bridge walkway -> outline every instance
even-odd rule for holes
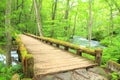
[[[36,39],[29,36],[28,36],[21,34],[20,37],[22,42],[25,46],[28,52],[29,53],[33,55],[34,61],[34,74],[35,74],[34,76],[44,75],[48,74],[52,74],[60,72],[68,71],[84,68],[95,66],[97,65],[97,64],[93,62],[94,61],[88,59],[81,56],[76,55],[69,52],[65,50],[58,48],[42,42],[41,41]]]

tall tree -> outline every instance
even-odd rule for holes
[[[120,14],[120,8],[118,4],[115,0],[112,0],[112,1],[115,5],[119,12]]]
[[[77,13],[76,11],[74,18],[74,24],[72,36],[71,38],[73,38],[74,34],[75,35],[76,23],[77,17]]]
[[[92,0],[89,0],[89,19],[88,32],[88,36],[89,44],[89,48],[91,46],[91,42],[92,34]]]
[[[37,2],[37,0],[33,0],[34,4],[34,6],[36,14],[36,18],[38,29],[40,37],[41,36],[43,36],[42,30],[42,26],[40,13],[39,8]]]
[[[19,21],[17,22],[21,23],[21,17],[23,12],[21,11],[19,15]],[[23,10],[24,6],[24,0],[22,0],[21,6],[21,10]]]
[[[110,10],[110,28],[108,29],[109,31],[110,36],[109,41],[110,39],[110,44],[112,44],[113,32],[114,28],[113,15],[113,8],[111,7],[114,5],[107,0],[105,1],[108,3]],[[112,1],[111,0],[111,2],[112,2]]]
[[[54,22],[56,14],[57,4],[57,0],[53,1],[55,0],[53,0],[52,11],[52,22],[51,35],[49,36],[53,37],[54,33]]]
[[[42,0],[38,0],[40,1],[37,3],[39,3],[38,7],[41,11],[42,7]]]
[[[10,31],[11,27],[10,29],[11,25],[10,19],[11,9],[11,0],[7,0],[6,3],[7,8],[6,6],[6,12],[5,23],[6,37],[7,42],[6,53],[6,65],[8,68],[11,64],[11,31],[10,33],[11,29]]]
[[[71,0],[67,0],[65,13],[64,19],[67,21],[68,21],[69,11],[69,9],[70,5],[69,7],[70,1]],[[66,36],[67,36],[68,28],[70,26],[65,26],[64,29],[65,29],[64,34]]]

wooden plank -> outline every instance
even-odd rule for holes
[[[74,61],[66,62],[60,62],[60,64],[58,63],[54,64],[56,63],[43,64],[42,65],[38,64],[35,64],[35,66],[39,66],[39,68],[44,69],[54,68],[58,68],[67,66],[71,67],[69,66],[80,65],[86,64],[87,65],[91,63],[92,65],[93,63],[89,61],[79,60],[78,61]],[[80,63],[80,61],[81,61],[81,62]]]
[[[38,68],[35,66],[36,69],[35,74],[36,75],[40,75],[51,74],[60,72],[73,70],[83,68],[90,67],[91,66],[95,66],[95,64],[88,63],[86,64],[87,63],[84,63],[80,64],[71,64],[71,67],[70,65],[66,66],[56,67],[55,69],[55,67],[50,69],[46,69],[46,70]]]

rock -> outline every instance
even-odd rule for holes
[[[89,76],[90,76],[89,80],[108,80],[108,79],[100,75],[93,72],[88,72]]]
[[[18,74],[14,74],[11,79],[12,80],[20,80],[20,76]]]
[[[105,72],[102,68],[98,67],[93,67],[95,68],[83,69],[79,69],[70,71],[57,73],[49,75],[43,76],[40,78],[34,80],[109,80],[105,77],[103,76],[107,74]]]
[[[89,79],[90,78],[87,70],[85,69],[79,69],[74,71],[76,72],[76,73],[80,75],[84,76],[84,77]]]
[[[30,78],[24,78],[21,80],[33,80]]]
[[[107,64],[107,68],[111,70],[112,71],[114,71],[120,74],[120,64],[114,61],[108,61]]]
[[[57,80],[61,79],[59,80],[71,80],[71,71],[67,72],[61,73],[59,73],[54,76],[57,78],[59,79]]]
[[[48,75],[46,77],[45,75],[42,79],[41,77],[41,80],[54,80],[54,75]]]
[[[106,77],[107,79],[108,75],[104,70],[103,68],[99,67],[95,67],[93,68],[89,68],[88,71],[95,72],[93,73],[100,74],[102,76]]]
[[[69,80],[90,80],[90,79],[83,76],[84,75],[79,74],[75,71],[73,71],[72,76],[73,77]],[[89,76],[89,75],[88,74],[88,76]]]

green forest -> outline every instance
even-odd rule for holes
[[[11,54],[10,54],[12,46],[18,34],[28,33],[33,34],[38,36],[42,36],[56,39],[76,44],[76,45],[80,45],[81,42],[76,40],[76,42],[73,42],[74,39],[77,35],[77,37],[81,37],[88,40],[88,42],[86,45],[87,48],[95,49],[100,47],[103,50],[102,57],[101,67],[105,67],[108,61],[111,60],[116,62],[116,63],[120,64],[120,12],[120,1],[118,0],[0,0],[0,54],[2,54],[6,56],[6,63],[5,65],[3,61],[0,61],[0,80],[10,80],[13,75],[13,74],[18,73],[22,79],[25,76],[22,72],[22,67],[21,63],[18,64],[14,66],[10,66],[11,64],[10,58]],[[120,75],[118,73],[114,72],[112,74],[111,72],[112,78],[112,80],[118,80],[120,79]],[[104,47],[102,47],[98,46],[94,47],[92,47],[91,41],[93,40],[99,42],[99,44]]]

